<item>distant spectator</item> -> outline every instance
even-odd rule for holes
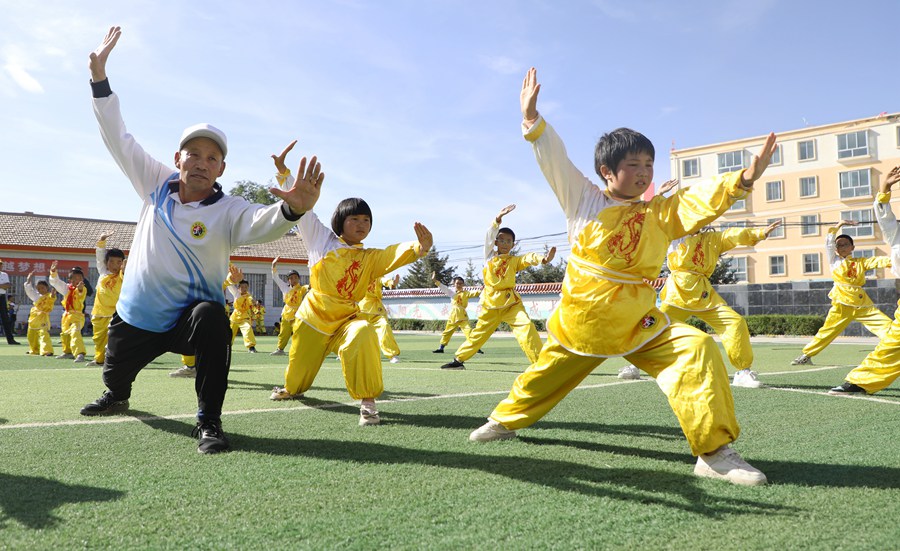
[[[12,321],[9,314],[10,310],[7,301],[7,293],[11,286],[9,276],[3,269],[4,260],[0,260],[0,319],[6,340],[9,345],[17,345],[21,344],[14,340],[14,329]]]

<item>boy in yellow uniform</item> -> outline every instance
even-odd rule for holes
[[[389,358],[391,363],[399,363],[400,348],[395,339],[388,320],[387,311],[383,304],[383,288],[393,289],[397,287],[400,277],[398,273],[394,278],[380,277],[373,280],[369,285],[365,296],[359,304],[361,319],[366,319],[374,328],[378,337],[380,348],[385,357]]]
[[[24,291],[33,304],[29,314],[27,336],[29,347],[28,355],[54,356],[53,347],[49,332],[50,326],[49,314],[54,308],[56,297],[55,292],[45,280],[38,281],[35,287],[31,284],[33,271],[26,276],[24,284]]]
[[[727,210],[736,199],[745,197],[767,166],[775,146],[775,136],[771,133],[748,169],[715,177],[713,182],[696,184],[667,198],[658,196],[647,202],[639,200],[653,180],[654,147],[645,136],[624,127],[600,137],[595,152],[595,170],[606,183],[605,191],[594,185],[570,162],[561,139],[538,113],[536,106],[539,87],[533,67],[524,78],[521,96],[524,136],[532,143],[538,163],[566,214],[571,251],[559,305],[548,320],[548,338],[537,361],[517,378],[508,397],[495,408],[487,423],[469,435],[472,442],[515,438],[515,430],[535,423],[608,357],[622,356],[655,378],[659,387],[667,396],[694,455],[698,456],[694,474],[747,485],[765,484],[767,478],[728,446],[740,434],[725,364],[712,337],[683,323],[671,323],[655,306],[655,290],[643,280],[656,278],[669,243],[706,225]]]
[[[125,257],[124,252],[117,248],[106,248],[106,242],[113,234],[100,234],[95,250],[99,277],[96,288],[96,294],[91,314],[91,318],[93,329],[92,339],[95,347],[93,360],[86,365],[90,366],[102,366],[105,361],[105,352],[108,339],[108,327],[115,311],[122,285]]]
[[[887,387],[900,376],[900,308],[898,308],[892,322],[877,346],[862,362],[846,376],[844,383],[831,389],[829,395],[873,394]],[[900,278],[900,227],[890,205],[892,186],[900,181],[900,166],[896,166],[885,176],[875,200],[874,207],[876,219],[881,229],[884,242],[891,246],[890,266],[895,276]]]
[[[276,285],[282,293],[284,302],[278,332],[278,340],[277,349],[270,354],[274,356],[286,355],[284,350],[291,338],[296,311],[309,289],[308,285],[300,285],[300,274],[295,269],[288,272],[286,284],[277,274],[277,265],[280,257],[276,257],[272,264],[272,277]]]
[[[515,234],[509,227],[499,227],[503,217],[516,208],[513,203],[501,210],[488,230],[485,245],[485,263],[483,271],[484,285],[481,302],[482,308],[475,327],[457,350],[452,361],[441,366],[441,369],[461,370],[465,368],[464,363],[482,348],[501,322],[506,322],[510,327],[521,348],[531,363],[536,361],[542,344],[538,333],[526,311],[520,297],[515,290],[517,272],[536,265],[549,263],[554,258],[556,247],[551,248],[545,257],[533,252],[518,256],[509,254],[515,243]]]
[[[54,261],[51,265],[49,282],[63,298],[62,302],[65,310],[61,322],[61,338],[63,353],[55,359],[73,359],[75,363],[85,362],[85,349],[81,331],[84,325],[84,307],[87,291],[84,281],[84,271],[79,267],[71,268],[67,283],[59,279],[56,269],[58,262]]]
[[[731,228],[724,231],[702,231],[671,242],[667,256],[667,265],[671,273],[660,294],[661,303],[660,310],[668,316],[670,320],[685,323],[689,317],[694,316],[709,324],[720,338],[731,363],[736,370],[732,385],[747,388],[760,388],[762,384],[751,367],[754,359],[747,322],[725,302],[712,286],[709,279],[715,269],[721,254],[738,246],[754,246],[782,224],[780,220],[763,229],[745,228]]]
[[[883,339],[891,326],[891,319],[877,308],[863,288],[866,271],[891,266],[891,258],[886,256],[870,257],[852,257],[855,246],[852,238],[848,235],[838,235],[841,227],[845,225],[855,226],[859,222],[843,219],[839,224],[829,229],[826,238],[826,249],[834,285],[828,296],[833,301],[824,323],[812,340],[802,349],[802,354],[791,362],[792,365],[807,365],[812,364],[811,358],[819,353],[826,347],[853,321],[859,321],[872,333]]]
[[[370,282],[425,255],[432,245],[432,236],[426,227],[418,222],[414,224],[417,241],[398,244],[382,249],[365,248],[362,243],[372,229],[372,214],[368,204],[360,198],[348,198],[340,202],[332,216],[330,229],[323,224],[312,210],[318,199],[324,174],[316,178],[308,177],[295,182],[290,173],[279,166],[278,181],[300,191],[306,200],[298,226],[300,235],[308,250],[310,271],[310,289],[297,311],[284,387],[276,387],[270,396],[271,400],[288,400],[300,398],[311,386],[326,356],[333,351],[340,359],[347,389],[353,399],[361,400],[359,426],[378,425],[381,419],[374,400],[383,392],[381,361],[377,336],[371,324],[358,317],[359,303],[364,297]],[[304,161],[300,162],[299,174],[304,174]]]
[[[475,298],[481,295],[481,290],[464,291],[464,280],[460,277],[453,278],[453,290],[436,279],[438,274],[432,272],[432,281],[441,291],[451,299],[451,307],[444,331],[442,333],[439,348],[432,353],[444,353],[444,349],[457,329],[461,329],[468,340],[471,332],[467,310],[469,299]],[[483,352],[479,349],[479,353]]]
[[[254,309],[256,324],[256,330],[258,334],[265,335],[267,334],[267,331],[265,323],[265,315],[266,311],[264,303],[260,300],[256,300]]]
[[[231,266],[231,277],[232,281],[238,281],[237,285],[232,284],[227,287],[234,300],[234,309],[230,317],[232,336],[232,343],[238,331],[242,332],[244,345],[250,353],[256,353],[256,339],[250,322],[251,318],[251,311],[254,299],[249,292],[249,282],[243,279],[243,275],[239,268]]]

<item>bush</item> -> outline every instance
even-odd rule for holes
[[[408,319],[396,319],[392,318],[388,320],[393,330],[424,331],[439,332],[443,331],[446,325],[446,320],[430,320]],[[545,320],[533,320],[534,325],[538,331],[545,331]],[[497,331],[502,332],[511,332],[509,325],[504,322],[498,327]],[[475,324],[475,320],[470,318],[469,325],[474,328]]]
[[[824,325],[824,318],[820,316],[806,315],[753,315],[744,317],[751,336],[766,335],[812,336]],[[688,324],[707,333],[713,333],[712,327],[696,317],[691,317],[687,320]]]

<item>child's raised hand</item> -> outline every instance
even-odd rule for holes
[[[321,186],[324,180],[325,174],[321,170],[321,165],[317,161],[317,157],[313,156],[309,161],[308,166],[306,157],[302,157],[297,173],[297,177],[292,188],[288,190],[283,190],[277,187],[268,188],[270,192],[284,201],[290,208],[294,214],[302,214],[312,210],[319,198]]]
[[[105,241],[115,233],[114,230],[113,232],[105,233],[101,233],[99,237],[98,236],[98,241]]]
[[[58,261],[54,260],[51,264],[50,268],[50,272],[56,272],[57,270]]]
[[[288,172],[288,169],[285,163],[285,160],[288,154],[296,144],[298,140],[294,140],[278,155],[272,154],[271,156],[277,169],[279,174],[284,174]]]
[[[555,247],[551,247],[545,256],[542,260],[542,264],[547,264],[552,261],[555,256],[556,251],[556,247],[554,246]]]
[[[102,43],[89,56],[89,66],[92,82],[99,82],[106,79],[106,63],[109,55],[114,48],[121,35],[121,28],[117,26],[110,28]]]
[[[273,271],[275,271],[277,266],[278,261],[280,260],[280,256],[276,256],[273,261],[272,263],[272,267]]]
[[[663,183],[660,187],[658,191],[658,195],[663,195],[667,193],[676,187],[679,183],[679,179],[670,179]]]
[[[520,103],[524,121],[529,127],[535,122],[538,117],[538,113],[536,105],[538,96],[540,89],[540,85],[537,81],[536,70],[533,66],[528,71],[523,81],[522,89],[520,95]]]
[[[418,242],[420,246],[422,255],[428,252],[433,244],[433,237],[430,231],[424,225],[419,222],[415,222],[414,227]]]
[[[884,179],[881,185],[881,193],[889,193],[893,185],[900,181],[900,165],[898,165],[889,171],[889,172]]]
[[[501,209],[496,218],[497,225],[501,223],[503,217],[511,212],[516,208],[516,204],[511,204]]]
[[[768,237],[771,233],[773,231],[777,228],[781,226],[783,222],[783,220],[779,219],[774,222],[766,227],[764,231],[765,236]]]
[[[776,148],[776,137],[774,133],[770,133],[765,142],[759,155],[754,155],[749,168],[745,169],[742,175],[742,184],[744,188],[750,188],[762,175],[770,163]]]
[[[26,282],[30,282],[30,281],[32,277],[34,272],[32,271],[33,272],[29,272],[26,277]]]

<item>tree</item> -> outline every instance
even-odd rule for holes
[[[466,269],[464,277],[464,281],[465,285],[470,286],[476,286],[483,285],[483,280],[481,277],[481,271],[476,267],[470,258],[467,263]]]
[[[709,279],[712,285],[737,283],[736,271],[731,268],[731,259],[723,255],[718,258],[717,264]]]
[[[559,259],[559,262],[555,265],[551,262],[547,264],[541,264],[537,266],[531,266],[520,272],[517,277],[518,283],[549,283],[562,282],[565,275],[566,267],[566,263],[563,259]],[[545,256],[549,249],[545,246]]]
[[[436,248],[432,247],[426,255],[420,258],[410,265],[409,271],[399,284],[399,288],[429,288],[434,286],[432,279],[432,273],[435,273],[438,280],[446,284],[455,276],[455,268],[447,266],[449,255],[440,256]]]
[[[267,187],[248,180],[236,181],[234,187],[228,191],[229,195],[241,197],[252,203],[257,203],[267,205],[274,204],[280,200],[270,193]]]

